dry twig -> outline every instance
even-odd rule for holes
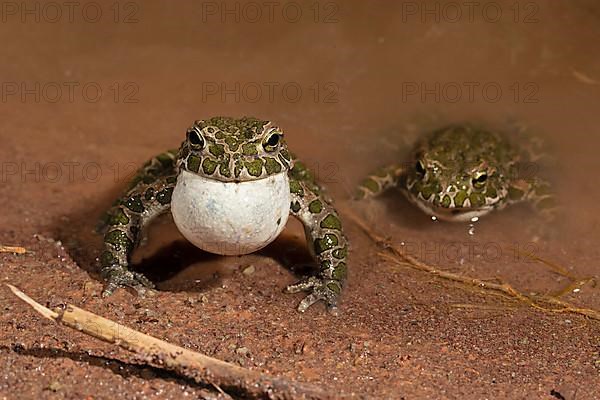
[[[348,213],[351,218],[363,231],[372,240],[387,251],[386,253],[379,253],[379,255],[400,266],[408,266],[414,269],[420,270],[441,278],[492,292],[501,293],[526,304],[541,311],[560,313],[574,313],[583,315],[600,321],[600,311],[578,307],[570,303],[553,296],[535,295],[529,295],[520,292],[507,283],[495,283],[476,278],[469,277],[439,269],[424,263],[390,243],[387,239],[379,235],[364,222],[352,213]],[[589,282],[592,279],[588,279],[576,283],[580,284]],[[558,308],[546,307],[549,305],[560,307]],[[541,262],[545,262],[545,260],[537,260]]]
[[[8,246],[0,245],[0,253],[8,253],[23,254],[27,253],[27,249],[17,246]]]
[[[120,346],[139,355],[149,365],[170,370],[203,384],[209,384],[227,391],[238,393],[243,392],[245,396],[257,399],[325,399],[339,398],[339,394],[333,395],[314,385],[290,381],[285,379],[266,375],[197,353],[142,333],[69,304],[65,309],[51,310],[39,304],[12,285],[7,285],[15,295],[24,301],[45,317],[59,323],[78,330],[94,337]]]

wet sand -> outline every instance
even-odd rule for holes
[[[39,301],[54,306],[68,302],[181,346],[261,371],[322,385],[335,393],[376,398],[463,399],[502,398],[552,399],[551,390],[569,399],[600,398],[600,322],[570,313],[543,312],[508,298],[469,288],[381,259],[377,246],[348,218],[348,209],[418,258],[441,269],[494,282],[506,282],[526,293],[552,294],[569,285],[569,279],[518,253],[525,250],[565,267],[574,278],[598,275],[600,227],[596,174],[598,170],[600,61],[597,55],[600,8],[594,1],[567,2],[496,2],[471,10],[449,2],[315,2],[279,3],[256,14],[256,3],[164,2],[83,3],[70,14],[41,2],[28,13],[17,3],[2,10],[3,46],[0,141],[0,244],[23,246],[33,251],[24,255],[0,254],[1,281],[15,285]],[[275,120],[285,131],[290,148],[313,168],[339,205],[351,245],[350,275],[338,318],[329,317],[320,303],[301,315],[293,310],[302,296],[282,294],[281,289],[296,279],[288,266],[309,261],[300,224],[291,220],[280,238],[260,253],[241,257],[221,257],[205,254],[186,243],[166,217],[150,230],[150,243],[135,254],[139,269],[147,273],[160,289],[155,297],[139,298],[124,289],[103,301],[95,262],[101,242],[93,231],[98,217],[121,191],[134,170],[155,153],[178,146],[190,122],[213,115],[250,115]],[[402,157],[416,136],[439,125],[469,120],[496,127],[508,127],[512,121],[525,125],[549,144],[555,159],[551,166],[535,165],[535,171],[551,178],[563,207],[552,238],[536,240],[529,228],[541,223],[527,206],[515,206],[482,219],[471,236],[465,224],[434,223],[396,192],[357,206],[348,199],[357,182],[374,168]],[[41,319],[5,289],[0,287],[0,397],[7,398],[169,398],[206,396],[211,391],[174,375],[140,365],[133,355]],[[600,291],[590,283],[562,298],[582,307],[600,309]],[[241,273],[252,264],[254,273]]]

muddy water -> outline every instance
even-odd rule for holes
[[[239,258],[212,257],[187,246],[167,219],[151,230],[151,244],[135,256],[161,289],[158,299],[135,300],[140,308],[155,308],[159,323],[137,323],[138,328],[162,337],[168,324],[174,340],[226,359],[235,358],[229,345],[250,347],[254,360],[241,360],[251,366],[353,392],[397,397],[400,393],[435,398],[465,395],[543,396],[553,389],[590,398],[600,394],[590,382],[596,379],[598,324],[573,315],[541,313],[504,299],[470,291],[379,260],[376,248],[346,216],[349,209],[418,258],[443,269],[484,279],[507,282],[525,292],[554,293],[569,285],[570,279],[521,254],[526,251],[565,268],[571,276],[582,278],[598,274],[600,228],[597,203],[600,193],[595,177],[598,170],[600,61],[597,54],[600,9],[594,0],[567,2],[486,2],[474,7],[455,2],[405,2],[371,1],[274,3],[203,2],[83,3],[72,10],[37,2],[27,12],[19,2],[2,8],[3,61],[0,65],[2,81],[0,242],[34,247],[37,252],[25,259],[1,255],[3,275],[36,295],[82,304],[82,285],[91,281],[97,293],[88,300],[87,308],[129,321],[136,312],[130,293],[117,294],[108,307],[97,296],[100,287],[93,262],[99,242],[92,231],[97,217],[121,190],[137,166],[159,151],[177,146],[191,120],[214,115],[252,115],[277,121],[285,130],[291,149],[317,171],[343,211],[352,245],[351,275],[344,300],[344,316],[334,324],[325,318],[321,305],[303,317],[292,312],[298,298],[282,295],[279,289],[294,279],[285,266],[306,261],[300,224],[291,221],[283,236],[263,253]],[[446,123],[469,121],[506,129],[514,122],[525,125],[548,143],[556,162],[534,168],[552,179],[563,208],[552,239],[536,239],[528,229],[538,223],[528,207],[517,206],[482,219],[471,236],[465,224],[434,223],[394,192],[374,202],[356,205],[347,200],[357,182],[373,168],[402,157],[418,135]],[[49,371],[68,367],[65,362],[3,350],[17,364],[0,382],[0,391],[17,384],[24,394],[38,395],[47,382],[25,368],[28,363],[40,364]],[[128,381],[82,360],[71,363],[122,391],[144,391],[144,380],[134,374]],[[589,308],[600,308],[598,289],[587,285],[563,298]],[[31,347],[39,336],[23,333],[7,322],[1,334],[4,347],[17,340]],[[54,247],[31,237],[37,233],[62,240],[67,250],[57,265]],[[181,394],[179,385],[156,377],[153,384],[165,393]],[[209,301],[191,309],[185,305],[189,296],[206,295]],[[65,396],[76,393],[77,380],[62,379]],[[15,306],[5,321],[23,318],[26,309]],[[61,330],[56,340],[82,341]],[[98,355],[111,350],[90,341]],[[257,268],[253,275],[239,272],[250,264]],[[295,352],[296,343],[306,343],[306,352]],[[30,331],[40,327],[34,321],[25,324]],[[1,301],[13,303],[5,292]]]

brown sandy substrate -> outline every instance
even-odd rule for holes
[[[600,322],[572,314],[544,313],[500,296],[494,296],[382,261],[377,249],[356,225],[344,218],[352,246],[350,275],[339,318],[328,317],[319,303],[302,316],[293,310],[301,297],[282,294],[281,289],[296,279],[286,266],[308,261],[300,225],[292,220],[281,238],[257,255],[225,258],[207,255],[185,243],[166,218],[150,233],[151,243],[135,256],[160,289],[156,296],[139,299],[123,289],[106,301],[99,298],[101,287],[94,264],[100,243],[93,230],[98,215],[122,189],[132,166],[165,149],[177,146],[188,123],[209,115],[254,115],[275,120],[286,130],[290,147],[317,170],[342,208],[353,210],[396,244],[405,243],[416,257],[450,271],[484,279],[506,281],[522,291],[551,294],[569,283],[568,279],[513,253],[515,246],[562,265],[579,278],[598,274],[600,228],[598,210],[599,85],[600,65],[597,54],[600,10],[594,1],[538,2],[537,23],[496,22],[422,23],[418,17],[402,24],[401,3],[356,1],[341,3],[337,23],[313,23],[310,18],[298,23],[202,22],[200,2],[178,2],[177,8],[156,2],[139,3],[138,24],[73,22],[51,23],[11,20],[0,25],[3,38],[2,82],[97,82],[107,93],[95,104],[76,94],[72,103],[65,94],[57,103],[13,96],[1,102],[0,155],[3,164],[0,197],[0,244],[24,246],[33,252],[23,255],[0,254],[0,281],[16,285],[37,300],[52,307],[67,302],[181,346],[265,372],[322,385],[334,392],[379,398],[529,398],[552,399],[552,389],[570,400],[600,398]],[[442,123],[471,119],[502,125],[509,117],[530,125],[554,147],[557,161],[551,171],[564,207],[554,238],[533,243],[529,227],[539,224],[527,207],[515,207],[482,220],[471,237],[465,225],[433,223],[396,193],[357,207],[346,200],[352,187],[375,166],[394,160],[417,131]],[[215,391],[138,363],[133,355],[41,319],[5,289],[0,287],[0,398],[174,398],[207,396]],[[463,98],[457,103],[412,97],[402,102],[402,82],[466,82],[498,82],[505,92],[498,103]],[[263,97],[257,102],[202,95],[203,83],[268,82],[297,82],[305,91],[299,102]],[[600,289],[588,285],[563,298],[585,307],[600,309]],[[509,87],[516,82],[534,82],[539,88],[536,103],[515,102]],[[310,89],[316,83],[336,82],[338,103],[316,102]],[[115,102],[110,85],[135,82],[137,103]],[[56,180],[49,163],[59,163],[62,176]],[[499,2],[507,15],[513,2]],[[40,173],[25,173],[39,163]],[[71,180],[68,163],[75,162]],[[252,264],[254,273],[241,272]]]

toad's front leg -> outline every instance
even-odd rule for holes
[[[177,178],[175,174],[175,152],[171,151],[162,154],[152,160],[138,172],[126,194],[118,200],[108,212],[104,222],[104,250],[100,256],[101,274],[106,282],[102,295],[105,297],[111,295],[118,287],[132,287],[140,292],[147,287],[153,287],[152,282],[141,273],[132,271],[129,267],[132,252],[139,245],[141,238],[149,223],[157,216],[169,210],[172,192]]]
[[[535,178],[528,181],[523,179],[515,181],[509,189],[509,199],[511,203],[523,202],[524,201],[530,202],[538,214],[548,223],[555,222],[559,208],[554,194],[551,187],[550,183],[543,179],[539,178]]]
[[[318,273],[314,276],[307,277],[299,282],[286,288],[287,293],[296,293],[302,291],[310,291],[309,295],[299,303],[298,310],[302,312],[319,300],[323,300],[326,304],[329,311],[335,313],[337,309],[337,302],[347,274],[347,256],[348,246],[338,214],[331,204],[326,200],[319,187],[312,181],[298,179],[293,169],[290,174],[290,188],[292,196],[291,205],[291,213],[303,223],[310,252],[316,259],[319,266]]]
[[[400,164],[393,164],[379,169],[362,181],[357,190],[353,198],[357,200],[377,196],[391,188],[397,186],[400,178],[406,171],[405,166]]]

